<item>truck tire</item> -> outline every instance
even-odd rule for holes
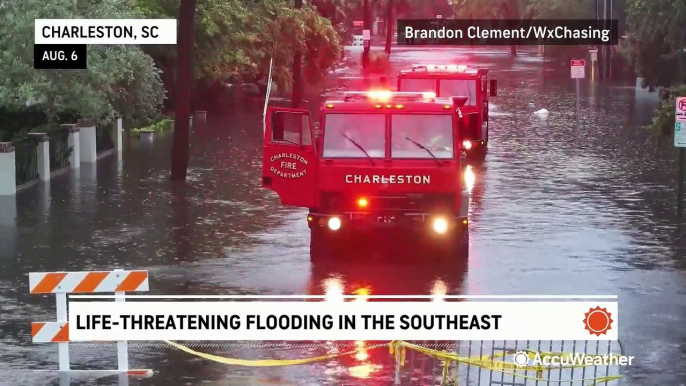
[[[319,265],[324,264],[331,260],[332,260],[335,249],[332,242],[325,231],[317,228],[311,228],[310,253],[310,263]]]
[[[456,231],[453,238],[441,250],[439,256],[439,262],[443,263],[450,262],[463,262],[468,260],[469,256],[469,232],[467,228],[466,230],[460,230]]]

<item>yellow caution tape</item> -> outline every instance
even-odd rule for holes
[[[514,352],[508,351],[492,355],[465,357],[445,351],[441,351],[402,341],[392,341],[389,345],[390,354],[399,354],[399,365],[404,366],[407,348],[444,361],[442,370],[444,381],[448,376],[450,365],[453,362],[476,366],[491,371],[495,371],[517,377],[534,381],[556,382],[556,383],[581,381],[593,382],[589,385],[596,385],[620,379],[622,375],[615,375],[589,379],[559,380],[553,380],[541,378],[544,371],[586,367],[588,365],[546,366],[539,365],[531,366],[522,366],[496,359],[514,354]],[[353,355],[361,351],[366,351],[384,346],[385,345],[376,345],[341,353],[302,359],[294,359],[274,360],[270,359],[250,360],[228,358],[196,351],[180,344],[169,341],[164,341],[168,344],[192,355],[228,365],[255,367],[271,367],[300,365],[324,361],[340,357]],[[541,357],[551,357],[555,356],[574,357],[573,353],[538,352]],[[537,353],[530,350],[521,350],[529,355],[533,359]],[[536,372],[537,376],[530,376],[517,373],[518,372]],[[581,357],[604,357],[600,355],[591,355],[581,354]]]
[[[443,373],[444,381],[448,375],[448,369],[451,362],[461,363],[475,366],[483,368],[487,370],[499,372],[517,377],[534,381],[557,382],[587,381],[586,382],[596,381],[590,385],[604,383],[621,378],[621,375],[616,375],[580,380],[551,380],[542,378],[542,372],[544,371],[586,367],[588,365],[580,365],[558,366],[549,367],[540,365],[534,366],[521,366],[503,361],[497,361],[493,358],[502,357],[512,354],[514,352],[504,352],[489,356],[481,356],[465,357],[443,351],[439,351],[403,341],[392,341],[389,346],[391,355],[399,349],[404,357],[404,350],[410,349],[444,361]],[[540,357],[565,356],[571,357],[575,354],[546,352],[542,352]],[[536,372],[538,376],[530,376],[517,373],[514,371],[531,371]],[[521,350],[528,354],[530,358],[534,359],[536,352],[529,350]],[[599,355],[583,355],[583,357],[603,357]],[[400,366],[404,365],[404,361],[401,361]]]
[[[256,367],[266,367],[289,366],[300,365],[324,361],[339,357],[347,356],[355,354],[360,351],[378,348],[373,346],[342,353],[303,359],[297,359],[275,360],[268,359],[258,360],[250,360],[227,358],[215,355],[199,352],[177,343],[169,341],[164,341],[168,344],[190,354],[209,360],[229,365]]]

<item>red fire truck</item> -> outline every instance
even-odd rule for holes
[[[467,166],[459,141],[461,129],[465,122],[460,110],[467,101],[467,97],[437,98],[434,93],[408,93],[384,91],[346,93],[344,98],[325,102],[321,109],[320,123],[321,133],[315,137],[310,111],[272,106],[267,111],[264,141],[262,187],[275,191],[284,205],[309,208],[307,219],[311,232],[311,259],[326,258],[327,253],[339,243],[349,241],[351,236],[368,235],[373,231],[388,228],[388,232],[405,232],[435,240],[438,246],[449,246],[451,251],[465,255],[468,244],[468,217],[469,191],[464,179]]]
[[[398,76],[398,91],[407,92],[422,92],[431,91],[441,98],[455,96],[464,96],[469,97],[461,112],[467,115],[468,127],[463,133],[463,147],[470,158],[481,160],[485,159],[489,137],[489,86],[487,69],[475,69],[462,65],[438,65],[425,64],[415,65],[409,69],[402,70]],[[497,93],[497,83],[496,79],[490,79],[490,96],[495,97]]]

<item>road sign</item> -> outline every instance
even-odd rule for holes
[[[676,106],[675,117],[677,121],[686,121],[686,97],[677,97],[676,100]]]
[[[436,15],[436,19],[442,19],[442,15]]]
[[[583,60],[571,60],[571,78],[574,79],[581,79],[585,78],[585,61]]]
[[[364,31],[363,29],[363,40],[370,40],[371,35],[371,31],[369,29],[365,29]]]
[[[680,148],[686,148],[686,122],[682,121],[678,121],[675,123],[674,136],[674,146]]]
[[[355,20],[357,21],[353,21],[353,26],[356,27],[362,27],[364,24],[364,22],[360,20]]]
[[[591,55],[591,61],[593,62],[597,61],[597,56],[598,50],[596,49],[591,49],[589,51]]]

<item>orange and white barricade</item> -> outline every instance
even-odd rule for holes
[[[30,294],[56,294],[56,322],[33,322],[31,328],[32,342],[37,343],[57,343],[59,356],[59,371],[70,371],[69,348],[69,327],[67,305],[67,293],[98,293],[115,292],[115,301],[120,302],[125,301],[125,292],[144,291],[149,291],[148,272],[143,270],[126,271],[118,269],[113,271],[29,273]],[[147,369],[139,370],[129,369],[128,356],[128,346],[126,341],[117,342],[118,370],[87,370],[85,371],[110,372],[146,377],[152,375],[154,371]]]

